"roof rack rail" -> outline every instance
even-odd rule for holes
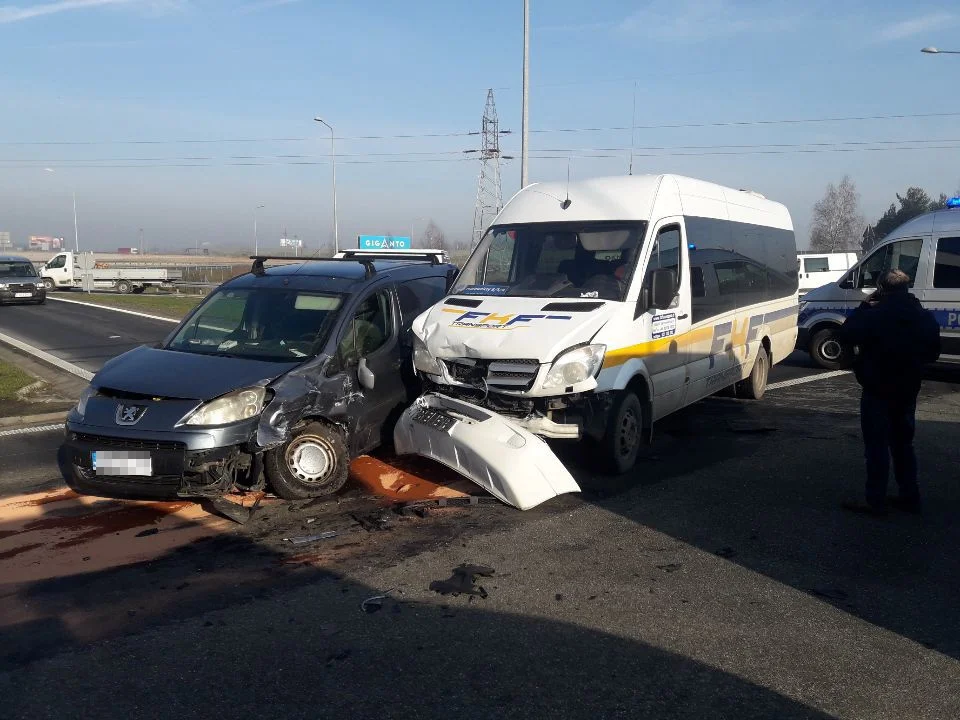
[[[340,251],[331,259],[342,260],[351,260],[363,262],[367,260],[414,260],[429,261],[434,265],[443,263],[445,259],[445,251],[438,249],[410,250],[379,250],[349,249]]]

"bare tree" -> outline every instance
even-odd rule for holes
[[[853,182],[849,176],[844,176],[838,186],[830,183],[823,198],[814,205],[810,242],[810,248],[815,251],[830,252],[852,252],[857,250],[860,246],[865,223],[859,208],[859,195]]]
[[[431,218],[423,232],[421,242],[424,247],[432,249],[444,249],[445,236],[443,231]]]

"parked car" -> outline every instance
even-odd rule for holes
[[[45,303],[46,297],[46,291],[40,278],[31,261],[24,257],[16,256],[0,255],[0,304],[24,303],[41,304]]]
[[[265,480],[282,498],[297,499],[334,493],[346,482],[349,460],[376,447],[392,433],[391,424],[421,390],[410,362],[412,321],[445,295],[456,271],[436,255],[409,253],[347,254],[342,258],[264,266],[269,257],[255,257],[252,270],[221,285],[162,342],[152,347],[142,346],[111,360],[98,372],[67,419],[65,440],[60,450],[60,468],[68,484],[78,492],[135,497],[219,495],[234,488],[261,488]]]

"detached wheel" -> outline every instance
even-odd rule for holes
[[[332,494],[339,490],[347,481],[349,460],[346,445],[340,433],[324,423],[312,422],[295,431],[293,437],[282,445],[266,452],[264,456],[264,470],[275,493],[285,500],[296,500]]]
[[[812,336],[809,349],[809,353],[814,362],[825,369],[832,370],[842,369],[850,364],[851,350],[843,344],[838,337],[836,328],[826,328],[818,331]]]
[[[122,280],[117,283],[116,288],[117,292],[121,294],[128,294],[132,292],[133,288],[132,284],[129,281]]]
[[[616,474],[623,474],[632,469],[636,463],[642,440],[644,420],[642,404],[635,393],[628,390],[621,393],[611,409],[606,432],[601,442],[602,456],[607,470]]]
[[[750,375],[745,379],[735,384],[736,394],[738,398],[757,400],[761,399],[765,392],[769,375],[770,363],[769,355],[764,347],[760,346]]]

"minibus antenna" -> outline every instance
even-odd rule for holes
[[[630,155],[628,171],[628,175],[632,176],[632,170],[634,150],[635,140],[636,114],[636,105],[637,83],[635,80],[634,84],[633,95],[633,106],[631,126],[631,140]]]

